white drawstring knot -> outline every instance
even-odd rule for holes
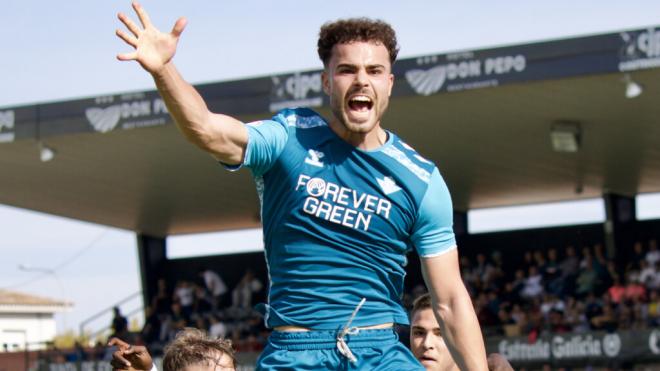
[[[358,327],[350,327],[351,324],[357,313],[362,306],[366,302],[366,298],[363,298],[354,310],[348,321],[339,333],[337,337],[337,347],[340,353],[349,359],[353,363],[357,362],[357,358],[353,354],[345,341],[344,337],[347,335],[357,335],[360,330]]]

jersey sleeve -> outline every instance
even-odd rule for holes
[[[452,203],[449,191],[437,168],[435,168],[433,172],[425,195],[421,202],[417,217],[412,232],[411,240],[417,251],[420,257],[430,257],[437,256],[456,248],[456,242],[453,230],[453,212]]]
[[[277,159],[284,148],[288,139],[288,132],[286,127],[283,123],[272,120],[263,120],[246,124],[248,131],[248,141],[244,157],[242,164],[234,166],[226,166],[230,171],[235,171],[244,166],[251,169],[255,176],[260,176],[266,173],[270,169]]]

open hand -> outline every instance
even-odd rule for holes
[[[122,61],[136,60],[144,69],[153,74],[157,73],[174,57],[180,36],[186,25],[186,19],[182,17],[177,20],[171,32],[167,33],[162,32],[155,28],[151,22],[148,15],[139,3],[133,1],[132,6],[136,13],[140,21],[142,29],[123,13],[118,14],[119,20],[124,24],[131,34],[121,29],[116,29],[116,35],[129,45],[135,48],[133,52],[117,54],[117,58]]]

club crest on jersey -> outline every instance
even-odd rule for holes
[[[313,149],[309,149],[308,151],[308,155],[305,159],[305,163],[306,163],[313,166],[320,167],[322,168],[324,165],[321,159],[325,156],[323,152],[314,150]]]
[[[379,185],[385,194],[388,195],[396,192],[401,190],[401,189],[391,177],[384,177],[383,179],[377,178],[376,179]]]

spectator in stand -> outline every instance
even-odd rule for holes
[[[476,296],[475,288],[476,278],[473,273],[469,257],[465,256],[461,256],[459,261],[460,265],[461,275],[467,290],[470,292],[471,296]],[[424,287],[424,291],[426,290]]]
[[[610,278],[607,269],[607,265],[608,261],[605,256],[602,244],[595,244],[592,262],[595,270],[598,275],[599,280],[599,284],[605,285],[603,290],[610,286],[611,284]]]
[[[225,338],[227,335],[227,326],[222,322],[219,319],[216,315],[210,315],[209,318],[210,323],[209,330],[209,335],[214,338]]]
[[[202,278],[205,288],[212,298],[213,310],[216,310],[225,306],[225,295],[228,291],[227,286],[218,273],[205,267],[202,267],[198,275]]]
[[[171,309],[172,301],[172,293],[168,291],[167,286],[166,280],[161,278],[157,282],[157,292],[152,301],[151,307],[160,318],[164,320],[165,316],[169,314]]]
[[[514,304],[520,303],[520,298],[519,293],[515,290],[513,282],[506,282],[502,291],[500,294],[503,303],[505,303],[510,306]]]
[[[541,250],[537,250],[533,252],[534,265],[538,268],[539,273],[543,276],[544,280],[546,278],[545,273],[546,267],[548,262],[547,261],[545,256]]]
[[[523,253],[523,260],[520,266],[523,270],[527,269],[531,266],[535,266],[535,263],[532,251],[528,250]]]
[[[645,259],[648,264],[648,265],[652,266],[659,262],[660,260],[660,250],[658,249],[657,240],[653,239],[649,241],[648,250],[645,256]]]
[[[611,301],[616,304],[618,304],[622,302],[624,298],[626,289],[622,283],[620,278],[617,274],[614,278],[614,282],[607,292]]]
[[[152,307],[148,306],[145,309],[145,323],[141,331],[141,336],[143,340],[146,344],[150,344],[158,342],[161,340],[161,332],[162,324],[161,320],[159,316]]]
[[[660,289],[660,273],[657,268],[657,263],[653,265],[649,265],[645,260],[641,262],[641,268],[638,279],[640,283],[644,285],[647,289],[652,290]]]
[[[648,326],[653,327],[660,325],[660,296],[657,290],[652,290],[649,294],[649,298],[648,302],[644,307],[642,315],[646,322]]]
[[[123,340],[128,340],[129,335],[128,330],[128,322],[125,316],[121,314],[119,307],[115,306],[113,309],[113,318],[111,323],[111,327],[113,332],[111,337],[116,337]]]
[[[548,259],[545,265],[545,267],[542,273],[544,277],[545,284],[547,291],[557,295],[561,295],[562,282],[561,277],[560,264],[558,260],[558,256],[556,248],[550,248],[548,251]]]
[[[181,304],[178,302],[174,302],[172,305],[171,313],[163,324],[163,333],[164,341],[169,341],[175,338],[176,334],[183,329],[188,326],[190,322],[190,318],[183,312]]]
[[[494,272],[493,273],[494,268],[487,260],[486,255],[482,253],[478,253],[476,257],[476,263],[473,269],[473,275],[477,277],[483,284],[487,284],[490,280],[491,276]]]
[[[564,311],[557,309],[553,309],[548,313],[548,317],[547,324],[548,322],[547,328],[550,333],[563,333],[570,332],[572,329],[570,325],[565,321],[564,316]]]
[[[572,295],[575,290],[575,281],[578,275],[579,271],[579,260],[576,254],[575,248],[570,245],[565,248],[565,255],[560,264],[560,275],[561,279],[560,283],[561,289],[561,294],[565,295],[566,294]]]
[[[563,316],[565,324],[568,326],[575,332],[585,332],[589,330],[589,325],[585,314],[586,310],[584,303],[577,301],[573,296],[568,296],[566,299],[566,309]]]
[[[637,270],[641,270],[640,262],[645,260],[646,254],[643,248],[642,242],[637,241],[633,244],[632,253],[628,263],[626,266],[626,270],[630,270],[632,269]]]
[[[193,311],[194,295],[194,287],[189,281],[185,280],[181,280],[176,284],[174,291],[173,300],[179,303],[182,311],[184,315],[189,319]]]
[[[582,256],[580,260],[579,268],[582,269],[586,268],[588,261],[593,267],[593,256],[591,250],[588,246],[584,246],[581,251]]]
[[[528,275],[524,282],[524,286],[520,293],[521,297],[529,300],[530,299],[536,298],[542,295],[544,291],[542,280],[542,276],[538,270],[537,266],[531,265],[528,270]]]
[[[515,276],[513,282],[512,280],[513,292],[517,293],[515,294],[521,297],[521,293],[524,287],[525,287],[525,283],[526,279],[524,270],[518,268],[515,272]]]
[[[192,309],[195,316],[202,316],[212,311],[213,311],[213,300],[204,288],[200,286],[194,286],[194,296]]]
[[[555,295],[551,294],[546,294],[543,298],[542,305],[541,303],[540,309],[546,321],[549,320],[550,315],[551,311],[558,311],[563,313],[565,309],[565,302]]]
[[[232,307],[243,309],[252,309],[252,303],[253,295],[259,292],[263,287],[261,281],[256,278],[252,270],[248,269],[236,287],[232,292]]]
[[[591,329],[596,331],[603,330],[608,332],[612,332],[616,331],[617,327],[617,320],[613,306],[611,304],[607,304],[602,307],[602,312],[592,317],[590,321],[591,325]]]
[[[576,295],[579,297],[583,297],[590,293],[595,293],[596,286],[599,282],[599,278],[597,273],[593,266],[592,259],[591,255],[589,253],[582,261],[581,265],[581,269],[576,280]]]
[[[624,296],[624,301],[644,300],[646,296],[646,290],[644,286],[636,280],[634,279],[632,274],[627,275],[627,279]]]

